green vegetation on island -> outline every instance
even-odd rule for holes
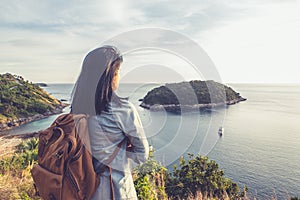
[[[44,90],[37,85],[30,82],[24,80],[23,77],[7,73],[5,74],[0,74],[0,131],[8,129],[11,127],[17,126],[53,114],[60,113],[61,111],[66,105],[62,103],[50,95]]]
[[[241,95],[235,91],[230,87],[212,80],[204,81],[196,80],[192,80],[194,81],[175,83],[171,83],[155,88],[148,92],[142,100],[141,107],[153,110],[160,110],[165,109],[172,112],[172,111],[176,112],[180,109],[191,110],[205,108],[209,108],[227,105],[231,105],[247,99],[241,97]]]

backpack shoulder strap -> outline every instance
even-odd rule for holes
[[[127,139],[126,136],[117,146],[113,152],[110,156],[107,162],[105,163],[107,164],[111,163],[116,156],[120,150],[122,145]]]
[[[120,151],[122,145],[126,140],[126,136],[117,146],[107,162],[107,163],[111,163],[116,156],[119,151]],[[114,200],[115,199],[114,194],[114,189],[112,177],[112,168],[109,166],[108,166],[110,174],[110,188],[111,196],[111,200]]]

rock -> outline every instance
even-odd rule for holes
[[[37,114],[33,116],[31,116],[27,118],[22,117],[22,118],[12,120],[8,122],[2,123],[0,123],[0,135],[1,133],[1,132],[6,130],[11,129],[15,127],[17,127],[21,125],[35,121],[41,119],[43,119],[49,116],[56,114],[62,113],[63,109],[67,106],[69,105],[67,104],[62,104],[58,106],[52,111],[48,111],[43,114]]]
[[[36,85],[42,87],[46,87],[49,86],[45,83],[33,83]]]

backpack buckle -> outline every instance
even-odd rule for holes
[[[48,141],[46,138],[43,138],[43,141],[44,145],[47,145]]]
[[[60,150],[55,154],[58,159],[61,159],[63,155],[63,151],[61,150]]]
[[[35,183],[33,183],[34,187],[36,193],[35,194],[36,196],[40,196],[39,192]]]

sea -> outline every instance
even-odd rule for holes
[[[137,83],[133,84],[121,84],[117,92],[120,96],[127,97],[135,105],[142,123],[149,142],[154,148],[154,157],[171,171],[174,164],[178,164],[178,159],[182,156],[188,157],[188,153],[208,156],[210,160],[215,160],[228,178],[237,183],[242,188],[247,185],[249,197],[259,199],[270,199],[274,197],[278,199],[287,199],[294,196],[300,197],[300,84],[227,84],[248,100],[222,108],[182,114],[174,114],[162,111],[155,111],[147,110],[139,106],[141,99],[153,88],[159,85],[154,83],[142,84]],[[47,118],[27,124],[6,132],[10,134],[26,133],[46,129],[58,115],[54,115]],[[44,89],[58,99],[63,99],[69,103],[73,84],[48,84]],[[218,128],[223,126],[224,132],[223,136],[218,135]],[[68,106],[63,112],[69,112]]]

